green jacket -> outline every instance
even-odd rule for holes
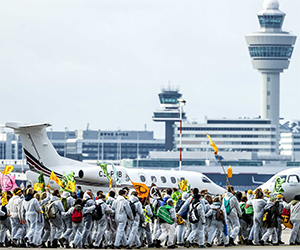
[[[165,223],[165,222],[169,224],[173,224],[175,219],[175,211],[173,207],[169,205],[164,205],[159,208],[157,212],[157,215],[159,218],[160,223]]]

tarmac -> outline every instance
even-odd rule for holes
[[[294,246],[290,246],[289,244],[289,240],[291,232],[291,230],[289,229],[284,229],[282,232],[282,241],[285,242],[285,245],[275,246],[271,245],[261,246],[251,246],[241,245],[233,246],[225,249],[234,249],[253,250],[262,250],[267,248],[271,250],[272,249],[280,250],[291,249],[300,249],[300,246],[298,245]],[[218,249],[225,248],[224,246],[217,246],[213,245],[211,248],[207,248],[207,249],[218,248]],[[157,250],[157,248],[140,248],[143,249],[153,249]],[[29,249],[27,248],[14,248],[20,250],[25,249]],[[178,249],[188,249],[186,248],[175,248]],[[12,247],[8,247],[13,249],[15,249]],[[166,249],[166,247],[163,247],[163,249]],[[50,249],[52,248],[48,248],[46,249]],[[193,247],[189,248],[192,249],[192,248]]]

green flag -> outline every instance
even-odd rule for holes
[[[112,166],[114,174],[113,177],[116,184],[121,185],[122,184],[120,179],[119,178],[115,167],[113,163],[112,162]]]
[[[283,190],[282,185],[285,181],[286,180],[282,178],[281,179],[278,175],[275,180],[275,183],[273,193],[276,194],[280,194],[284,192],[284,188]]]
[[[71,173],[67,175],[63,172],[62,183],[63,181],[63,188],[62,186],[61,190],[71,192],[72,194],[73,190],[72,188],[72,191],[69,187],[71,183],[73,188],[74,185],[75,187],[75,174],[72,170]]]
[[[106,176],[108,178],[110,178],[110,174],[109,176],[107,169],[107,164],[101,164],[98,162],[97,161],[98,164],[101,168],[103,172]]]
[[[38,178],[38,183],[43,183],[43,186],[41,190],[43,193],[45,190],[45,183],[44,178],[42,170]]]

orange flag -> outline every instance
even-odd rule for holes
[[[150,190],[145,184],[139,183],[135,183],[131,181],[132,184],[135,189],[138,193],[138,196],[141,198],[147,198]]]
[[[227,172],[228,178],[232,178],[233,172],[233,171],[230,165],[229,168],[228,167]]]
[[[207,134],[206,134],[211,144],[209,145],[212,146],[214,150],[214,154],[217,155],[218,153],[218,149],[214,142],[212,141],[211,137]]]

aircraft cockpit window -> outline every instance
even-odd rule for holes
[[[157,182],[157,178],[155,176],[151,176],[151,179],[152,183],[156,183]]]
[[[211,183],[211,182],[208,178],[204,177],[202,177],[202,181],[205,183]]]
[[[277,178],[278,177],[280,177],[282,180],[283,178],[285,183],[286,181],[287,176],[285,175],[280,175],[282,176],[275,176],[273,180],[272,179],[272,183],[273,181],[274,183]]]
[[[125,181],[130,181],[130,177],[126,174]]]
[[[163,176],[161,176],[161,179],[162,183],[166,183],[167,181],[165,177]]]
[[[146,182],[146,177],[144,175],[140,175],[140,178],[141,182]]]
[[[177,183],[176,182],[176,178],[175,177],[171,177],[170,179],[173,184]]]
[[[299,183],[299,177],[296,175],[290,175],[288,179],[288,183]]]

